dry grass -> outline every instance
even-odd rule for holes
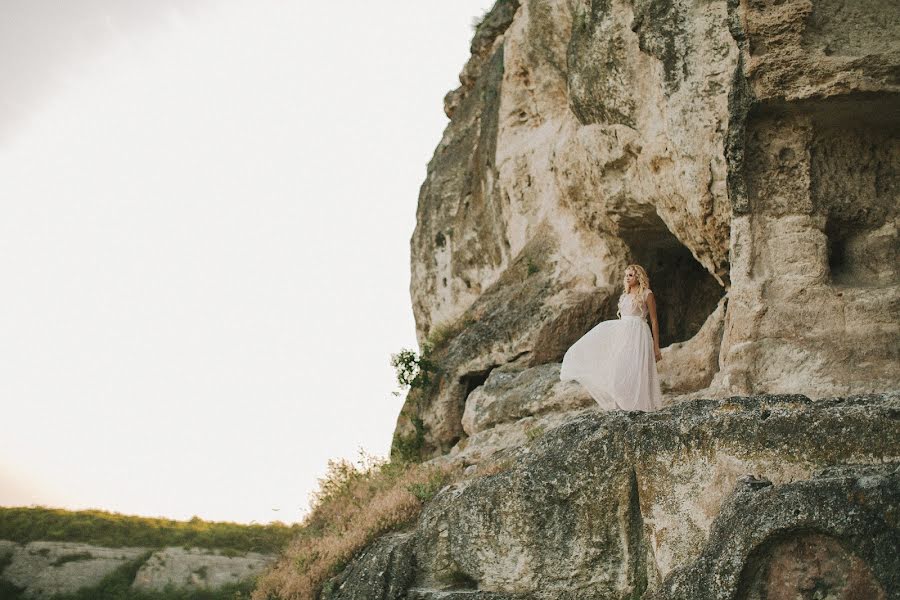
[[[342,570],[357,553],[384,533],[410,525],[418,516],[423,505],[444,485],[460,478],[461,474],[457,469],[428,467],[413,463],[393,463],[361,453],[356,465],[346,460],[329,461],[326,477],[319,480],[319,490],[313,495],[312,509],[302,525],[300,532],[289,544],[282,556],[270,570],[261,576],[251,600],[313,600],[318,598],[324,583]]]

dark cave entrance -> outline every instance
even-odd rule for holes
[[[492,366],[481,371],[467,373],[460,378],[460,382],[464,387],[463,404],[473,390],[485,383],[491,371],[496,367]]]
[[[635,262],[646,269],[656,298],[661,347],[688,340],[698,332],[725,293],[723,286],[695,259],[691,253],[668,229],[653,207],[646,205],[644,214],[620,220],[620,236],[628,247]]]
[[[477,388],[485,384],[491,372],[498,365],[492,365],[485,369],[466,373],[459,378],[459,401],[458,408],[460,419],[462,418],[469,395]],[[461,439],[464,434],[460,421],[460,434],[450,440],[450,447],[454,447]]]

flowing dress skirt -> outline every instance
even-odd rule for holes
[[[560,379],[564,381],[575,380],[585,387],[602,409],[610,410],[614,409],[652,411],[661,408],[661,393],[654,355],[652,334],[646,321],[640,316],[624,316],[619,319],[601,322],[572,345],[563,358]]]

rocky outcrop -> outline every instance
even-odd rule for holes
[[[61,594],[72,593],[80,589],[93,587],[118,568],[148,552],[147,548],[109,548],[70,542],[32,542],[22,545],[6,540],[0,540],[0,557],[5,557],[6,567],[0,573],[0,579],[24,591],[24,596],[28,598],[47,598]]]
[[[393,455],[469,467],[488,462],[506,471],[446,488],[425,509],[414,530],[374,545],[333,584],[333,598],[356,598],[359,581],[367,581],[373,598],[553,598],[756,599],[782,597],[900,598],[898,508],[900,504],[900,238],[900,4],[870,0],[500,0],[476,32],[471,58],[444,105],[450,121],[427,169],[411,243],[411,291],[419,345],[438,368],[429,386],[412,389],[398,418]],[[614,317],[622,270],[631,261],[646,266],[658,302],[663,360],[658,364],[666,409],[652,414],[603,412],[578,384],[559,382],[559,362],[570,345],[600,321]]]
[[[722,351],[723,370],[714,389],[745,391],[762,388],[777,392],[802,389],[813,395],[896,388],[900,355],[900,278],[897,229],[900,186],[900,79],[900,8],[890,2],[787,1],[783,2],[749,2],[733,12],[733,29],[742,49],[743,65],[733,101],[745,111],[742,139],[734,144],[732,247],[732,286]]]
[[[468,395],[501,367],[528,368],[558,362],[570,344],[601,320],[613,318],[623,267],[632,260],[647,266],[659,305],[664,359],[659,368],[668,401],[756,393],[803,393],[813,398],[896,389],[900,382],[900,279],[897,230],[900,181],[900,9],[894,2],[827,0],[501,0],[478,28],[459,88],[448,95],[445,107],[451,118],[422,183],[411,249],[411,292],[420,346],[430,341],[443,372],[432,390],[413,393],[397,421],[396,440],[417,438],[423,457],[445,454],[469,436],[462,424]]]
[[[895,519],[900,502],[900,396],[895,394],[812,400],[803,396],[764,396],[690,401],[653,413],[583,411],[570,414],[568,420],[508,453],[506,471],[446,487],[426,506],[413,531],[387,538],[371,547],[332,584],[329,598],[607,598],[702,599],[795,597],[814,588],[833,598],[900,598],[900,523]],[[354,592],[363,580],[370,587],[367,597]]]
[[[49,598],[55,595],[70,594],[97,586],[106,577],[131,562],[143,560],[132,585],[135,590],[160,591],[168,585],[177,590],[194,590],[213,589],[254,578],[274,560],[274,556],[254,553],[224,553],[220,551],[196,548],[188,549],[174,547],[159,549],[136,547],[110,548],[81,543],[37,541],[23,544],[0,539],[0,564],[7,564],[0,572],[0,580],[22,590],[23,598]]]
[[[273,560],[273,556],[250,552],[242,553],[238,557],[198,548],[168,547],[153,553],[137,572],[132,587],[138,590],[161,591],[170,586],[176,589],[214,589],[230,584],[235,584],[255,576],[264,570]]]
[[[886,600],[900,595],[900,539],[896,527],[886,526],[885,519],[892,519],[900,498],[900,463],[835,467],[822,470],[807,480],[776,485],[764,479],[748,476],[740,479],[711,527],[709,537],[697,559],[676,571],[650,599],[712,600],[737,596],[753,600],[807,597],[812,593],[821,598],[866,598],[872,600]]]

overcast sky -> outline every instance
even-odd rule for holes
[[[424,171],[446,124],[441,98],[452,88],[467,57],[473,21],[493,3],[489,0],[412,0],[329,2],[274,0],[78,0],[3,0],[0,21],[0,421],[0,505],[101,509],[137,515],[249,522],[299,521],[329,458],[355,458],[358,448],[386,456],[400,404],[389,354],[416,345],[409,289],[409,243]]]

